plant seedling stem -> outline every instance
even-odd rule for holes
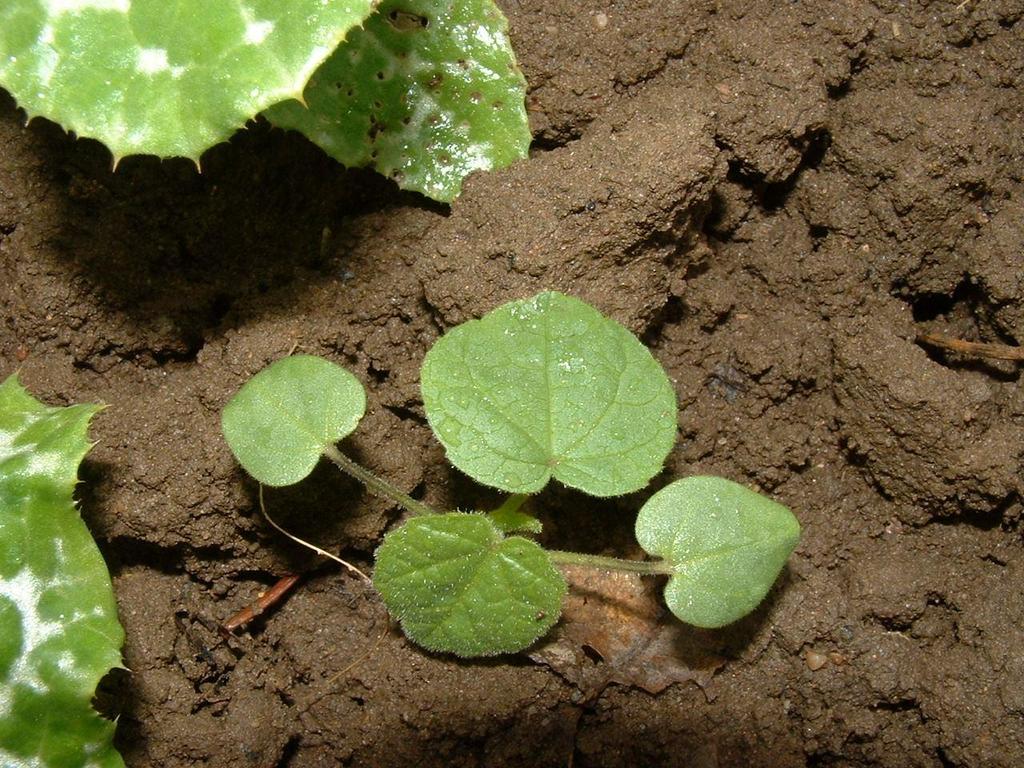
[[[324,454],[342,470],[366,486],[371,493],[399,504],[412,514],[435,514],[435,510],[423,503],[416,500],[396,487],[376,475],[341,452],[335,446],[331,445],[324,449]]]
[[[413,514],[438,514],[433,508],[416,500],[345,455],[334,446],[328,446],[323,453],[342,470],[364,484],[371,493],[397,503]],[[557,550],[547,550],[553,562],[594,568],[607,571],[633,572],[643,575],[672,575],[671,566],[664,561],[638,561]],[[516,512],[529,497],[524,494],[515,494],[508,497],[498,509],[505,512]]]
[[[513,494],[506,498],[500,506],[493,511],[494,514],[507,513],[512,513],[518,511],[523,504],[528,500],[529,496],[525,494]]]
[[[613,557],[585,554],[559,550],[546,550],[553,562],[570,565],[580,565],[607,571],[617,571],[637,573],[643,575],[671,575],[673,572],[670,564],[664,561],[639,561],[622,559]]]
[[[334,446],[329,446],[323,453],[342,470],[364,484],[371,493],[397,503],[413,514],[438,514],[433,508],[416,500],[345,455]],[[557,550],[547,550],[553,562],[595,568],[600,570],[630,572],[646,575],[672,575],[671,566],[664,561],[638,561]],[[529,497],[524,494],[515,494],[508,497],[497,509],[507,512],[517,511]]]

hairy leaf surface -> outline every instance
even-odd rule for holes
[[[520,651],[550,629],[558,618],[566,588],[565,580],[553,566],[547,553],[535,543],[519,536],[505,537],[487,516],[462,513],[416,516],[387,536],[377,552],[374,581],[390,613],[400,620],[405,634],[423,647],[467,657]]]
[[[222,428],[228,444],[238,461],[248,473],[264,485],[281,486],[295,483],[306,477],[316,465],[325,448],[334,444],[354,431],[365,411],[365,391],[354,375],[334,363],[314,356],[297,355],[278,360],[252,377],[227,404],[222,414]]]
[[[700,627],[719,627],[732,622],[752,611],[765,597],[796,545],[800,534],[799,524],[790,509],[743,486],[723,478],[699,476],[677,480],[654,495],[641,509],[636,522],[636,535],[639,543],[649,554],[665,558],[674,570],[665,589],[665,597],[669,608],[681,620]]]
[[[112,667],[119,666],[124,633],[118,621],[110,579],[102,557],[71,499],[79,464],[88,449],[87,426],[97,407],[89,404],[50,409],[32,398],[12,376],[0,385],[0,766],[41,766],[56,768],[111,768],[124,765],[112,743],[114,724],[98,715],[91,704],[98,682]]]
[[[659,363],[631,332],[580,300],[550,291],[525,300],[509,303],[476,320],[462,324],[445,334],[427,354],[421,372],[423,398],[430,425],[445,447],[451,463],[478,481],[514,493],[536,493],[552,478],[596,496],[620,495],[642,488],[659,471],[674,442],[676,430],[675,391]]]

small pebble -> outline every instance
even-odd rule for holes
[[[808,650],[805,655],[805,662],[808,668],[812,671],[816,671],[824,667],[828,660],[827,655],[812,650]]]
[[[596,26],[600,29],[604,29],[608,24],[609,19],[607,15],[603,12],[599,12],[595,14],[594,19]]]

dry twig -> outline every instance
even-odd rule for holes
[[[221,625],[221,634],[229,634],[245,626],[278,602],[295,584],[299,580],[299,576],[290,574],[281,578],[271,587],[259,596],[256,601],[235,614]]]
[[[970,356],[1013,361],[1024,361],[1024,347],[1017,347],[1000,344],[967,341],[939,334],[918,334],[916,338],[918,343]]]

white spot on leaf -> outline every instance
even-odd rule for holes
[[[43,589],[40,581],[28,568],[23,568],[15,577],[0,581],[0,595],[10,600],[16,607],[21,617],[23,635],[21,653],[10,671],[8,681],[10,685],[0,686],[0,717],[4,717],[10,712],[12,687],[17,684],[26,685],[38,691],[44,690],[44,685],[38,674],[38,670],[29,662],[34,651],[48,639],[60,633],[62,627],[58,622],[44,621],[37,610]]]
[[[170,67],[166,49],[160,48],[143,48],[139,50],[137,64],[139,71],[149,74],[153,74],[168,70]]]
[[[246,24],[245,34],[244,38],[246,43],[253,45],[258,45],[264,42],[274,28],[273,22],[263,20],[261,21],[251,21]]]
[[[496,38],[485,26],[481,25],[476,29],[475,36],[477,40],[487,46],[496,47],[500,44]]]

